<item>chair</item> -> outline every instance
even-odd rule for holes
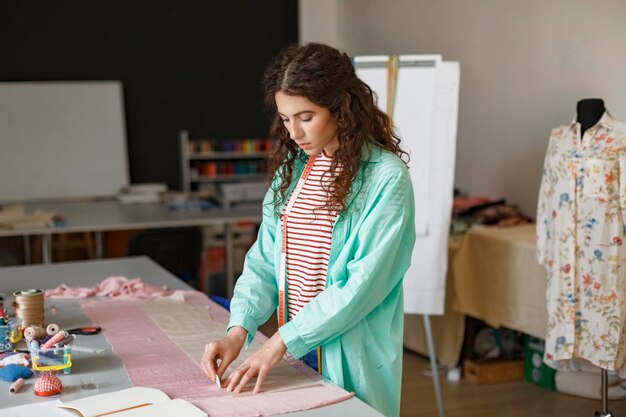
[[[135,233],[129,240],[128,256],[146,255],[185,282],[197,288],[198,279],[197,274],[202,245],[202,233],[198,227],[185,228],[153,229]]]

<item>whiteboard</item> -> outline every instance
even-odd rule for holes
[[[0,202],[8,202],[47,199],[61,199],[106,196],[117,194],[120,188],[128,185],[129,181],[122,85],[115,81],[96,82],[0,82]]]

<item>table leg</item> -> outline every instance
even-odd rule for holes
[[[102,231],[96,231],[95,234],[95,253],[96,259],[102,259],[103,257],[103,236]]]
[[[24,254],[24,263],[27,264],[31,264],[31,258],[30,241],[30,237],[29,235],[25,235],[23,236]]]
[[[42,235],[41,245],[42,244],[41,250],[42,256],[42,262],[45,264],[50,264],[51,262],[51,235],[49,234],[44,234],[46,235]]]
[[[225,236],[226,276],[226,294],[228,299],[232,299],[235,282],[234,274],[233,257],[234,247],[233,228],[231,224],[227,223],[225,226]]]

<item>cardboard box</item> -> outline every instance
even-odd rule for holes
[[[505,382],[519,380],[523,379],[524,373],[524,360],[505,360],[501,359],[475,360],[465,359],[464,364],[464,376],[466,380],[479,384],[487,384]]]

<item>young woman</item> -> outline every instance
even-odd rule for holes
[[[272,182],[263,204],[263,219],[256,242],[247,254],[243,272],[237,282],[231,304],[231,316],[226,338],[207,344],[201,364],[211,380],[220,379],[244,346],[251,341],[258,327],[278,308],[279,329],[261,348],[230,374],[223,386],[238,393],[252,377],[257,377],[254,393],[259,392],[268,372],[281,360],[286,351],[298,358],[303,357],[322,374],[388,416],[399,415],[401,384],[403,328],[403,276],[408,268],[415,239],[413,190],[398,138],[394,133],[390,118],[377,108],[372,90],[357,77],[350,58],[331,47],[317,44],[285,49],[266,70],[264,81],[266,103],[272,115],[271,137],[278,143],[269,165]]]

